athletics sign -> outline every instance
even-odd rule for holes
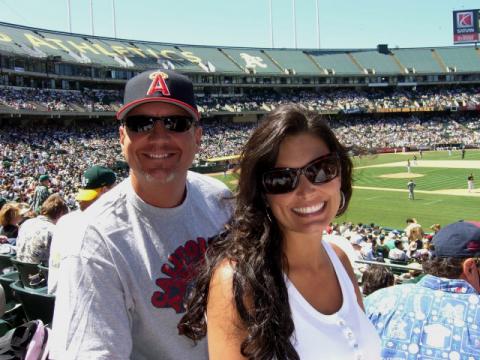
[[[479,17],[480,9],[475,9],[473,10],[469,10],[453,11],[453,20],[454,44],[458,44],[473,43],[479,42],[480,36],[480,28],[479,24],[480,16]]]

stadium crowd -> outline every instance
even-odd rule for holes
[[[281,93],[265,89],[252,91],[248,94],[233,96],[198,96],[197,101],[198,110],[202,113],[261,111],[268,112],[282,104],[293,102],[302,104],[311,110],[323,111],[360,113],[375,109],[440,107],[445,109],[480,105],[480,93],[477,87],[434,88],[422,87],[414,90],[408,89],[335,89],[325,88],[318,91],[301,90],[287,91]],[[22,109],[44,111],[116,111],[121,105],[123,95],[121,91],[113,90],[62,90],[10,87],[0,87],[0,104],[17,110]]]
[[[85,169],[94,164],[100,164],[112,168],[118,169],[117,162],[120,156],[120,148],[118,142],[118,130],[112,125],[105,127],[97,124],[84,127],[67,128],[56,125],[37,127],[32,126],[28,127],[16,128],[9,127],[0,129],[0,142],[2,146],[0,152],[2,160],[0,167],[0,196],[7,199],[30,203],[38,177],[45,174],[49,174],[52,184],[52,192],[58,192],[64,197],[71,208],[75,206],[74,194],[80,184],[82,174]]]
[[[114,168],[121,167],[123,159],[118,141],[118,125],[112,121],[104,124],[78,124],[70,127],[59,125],[32,125],[28,126],[6,125],[0,127],[0,156],[2,161],[0,165],[0,195],[10,199],[29,200],[36,177],[47,173],[51,176],[53,187],[65,195],[69,206],[73,206],[73,194],[79,183],[81,174],[89,165],[98,164]],[[361,115],[354,115],[330,119],[331,125],[341,142],[348,147],[360,147],[369,151],[377,149],[410,147],[419,148],[436,148],[447,147],[451,144],[463,144],[467,146],[478,146],[480,142],[480,122],[478,116],[466,113],[446,116],[437,115],[387,116],[371,118]],[[237,155],[255,127],[256,123],[226,123],[218,121],[206,121],[203,125],[203,134],[201,150],[194,161],[198,165],[201,160],[224,156]]]
[[[79,112],[106,111],[116,111],[120,102],[121,95],[119,91],[111,90],[83,90],[83,91],[42,89],[28,88],[0,87],[0,105],[17,110],[48,111],[75,111]]]

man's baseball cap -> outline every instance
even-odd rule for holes
[[[116,180],[116,176],[114,172],[110,169],[102,166],[95,165],[85,171],[82,178],[82,187],[79,191],[75,197],[77,201],[91,201],[98,197],[100,193],[102,187],[106,186],[110,186],[114,184]]]
[[[39,177],[38,181],[41,182],[48,180],[50,180],[49,175],[45,174],[40,176]]]
[[[130,110],[142,104],[154,102],[173,104],[187,111],[194,119],[199,120],[200,116],[197,109],[195,101],[192,82],[185,76],[170,70],[165,70],[152,70],[141,73],[130,79],[126,85],[124,95],[124,104],[118,111],[116,115],[118,120],[123,120]]]
[[[442,257],[465,258],[480,256],[480,222],[474,222],[460,221],[446,226],[439,231],[433,238],[433,242],[435,249],[435,253],[437,257]]]

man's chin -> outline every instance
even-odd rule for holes
[[[152,172],[143,172],[143,176],[145,180],[149,183],[153,183],[161,185],[165,184],[169,184],[173,182],[177,177],[175,172],[171,171],[165,172],[167,171],[154,171]]]

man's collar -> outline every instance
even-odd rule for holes
[[[467,281],[460,279],[452,279],[442,278],[431,275],[425,275],[418,283],[418,285],[435,290],[439,290],[445,292],[461,294],[479,294]]]

